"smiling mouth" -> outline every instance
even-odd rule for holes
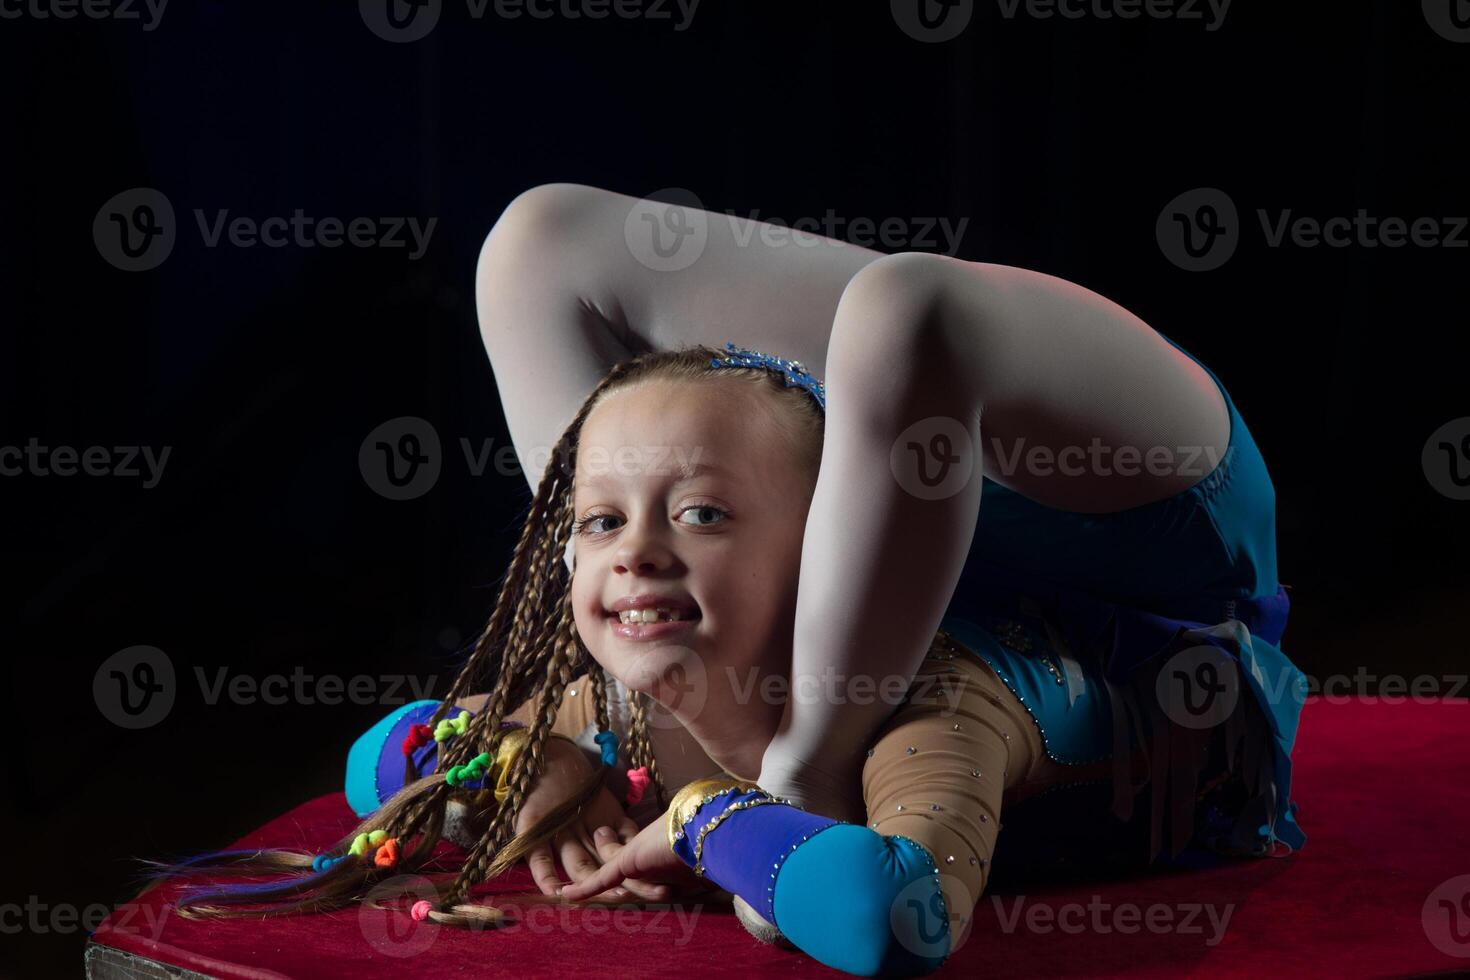
[[[632,640],[649,640],[694,629],[702,617],[698,614],[676,610],[637,610],[621,614],[616,612],[609,613],[606,618],[613,634],[622,638]],[[632,619],[633,614],[639,618]]]

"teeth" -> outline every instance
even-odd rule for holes
[[[621,623],[648,623],[664,621],[671,621],[681,619],[678,610],[659,609],[625,610],[620,612],[619,616]]]

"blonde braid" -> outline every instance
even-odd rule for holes
[[[661,810],[667,806],[667,797],[648,730],[647,717],[642,694],[631,691],[630,705],[631,709],[630,754],[634,759],[633,766],[646,766],[655,792],[655,798]]]
[[[446,895],[445,904],[459,904],[474,884],[484,879],[495,854],[510,838],[525,795],[544,768],[544,749],[559,709],[562,696],[572,677],[572,653],[578,643],[569,590],[562,606],[557,638],[547,662],[545,675],[538,692],[536,718],[524,748],[518,755],[508,782],[510,786],[509,798],[497,811],[487,831],[467,858],[459,875]]]

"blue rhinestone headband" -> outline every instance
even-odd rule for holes
[[[711,359],[710,366],[715,368],[730,367],[758,367],[777,372],[783,375],[788,386],[803,388],[813,397],[825,416],[825,384],[813,375],[798,361],[781,358],[739,346],[727,341],[724,350],[731,352],[732,356]]]

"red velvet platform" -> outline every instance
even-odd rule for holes
[[[1294,759],[1298,818],[1308,837],[1305,849],[1284,859],[1235,862],[1203,871],[1153,873],[1120,881],[1095,881],[985,897],[977,909],[974,929],[938,976],[1032,977],[1041,976],[1217,977],[1299,974],[1337,978],[1399,976],[1470,968],[1470,701],[1430,704],[1311,703],[1305,707]],[[474,933],[412,921],[404,912],[369,910],[261,921],[193,922],[172,915],[166,905],[172,884],[119,911],[95,933],[94,944],[216,977],[538,977],[843,976],[796,953],[757,944],[725,908],[615,911],[521,906],[521,923],[505,930]],[[337,793],[304,804],[245,838],[241,845],[326,846],[354,823],[342,797]],[[492,886],[495,894],[534,892],[523,867]]]

